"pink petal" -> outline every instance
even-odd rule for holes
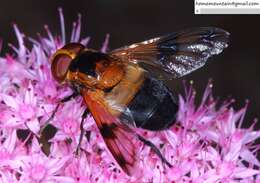
[[[62,141],[66,140],[67,136],[61,131],[59,130],[55,135],[50,141],[53,142],[58,141]]]
[[[104,42],[103,43],[101,50],[101,52],[106,53],[108,49],[108,44],[110,35],[108,34],[107,34]]]
[[[26,49],[24,43],[24,35],[21,33],[16,24],[13,25],[16,35],[16,36],[18,40],[19,48],[19,53],[18,51],[19,57],[24,57],[26,53]]]
[[[11,133],[10,131],[9,138],[6,139],[4,143],[4,145],[9,152],[13,152],[14,151],[17,139],[16,133],[15,129],[14,131],[13,129]]]
[[[58,159],[51,160],[46,166],[47,166],[49,170],[48,172],[51,174],[53,174],[60,170],[64,165],[71,157],[69,156],[68,156]]]
[[[38,119],[34,118],[36,119],[33,119],[27,122],[26,123],[29,129],[36,134],[38,133],[40,129],[40,125]]]
[[[14,97],[8,95],[2,94],[0,96],[7,106],[11,107],[16,110],[18,110],[19,107],[16,100],[15,101]]]
[[[54,176],[53,178],[54,180],[59,182],[62,183],[75,183],[76,182],[72,177],[60,176]]]
[[[257,170],[249,168],[237,168],[235,171],[235,175],[233,175],[237,178],[245,178],[250,177],[257,174],[260,174],[260,170]]]
[[[245,145],[246,144],[249,143],[259,138],[260,136],[260,130],[258,131],[254,131],[245,133],[245,136],[243,141]]]
[[[256,166],[260,167],[260,163],[259,161],[253,153],[247,149],[244,148],[243,151],[242,150],[240,154],[241,158],[254,165],[258,165]]]

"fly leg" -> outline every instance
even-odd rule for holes
[[[58,110],[59,107],[61,103],[64,103],[69,101],[73,98],[77,97],[79,94],[77,92],[73,92],[72,94],[62,99],[56,106],[52,114],[46,122],[48,124],[52,119],[53,121],[53,119],[55,115]]]
[[[88,108],[86,108],[83,113],[82,116],[80,126],[80,133],[79,142],[77,146],[76,153],[76,155],[79,155],[80,148],[84,133],[84,128],[83,127],[84,121],[89,113],[90,111],[89,112]]]
[[[171,168],[172,166],[161,153],[159,149],[150,141],[145,139],[141,136],[137,134],[138,139],[144,143],[144,144],[149,146],[157,155],[161,160],[161,161],[167,165],[167,166]]]
[[[56,106],[54,110],[51,115],[45,123],[43,127],[41,128],[40,132],[40,136],[38,137],[37,138],[40,144],[41,144],[41,148],[43,152],[47,155],[49,155],[50,151],[50,143],[47,141],[52,137],[50,136],[54,136],[57,130],[53,125],[49,124],[51,120],[53,120],[54,117],[61,103],[64,103],[79,95],[77,92],[75,92],[71,95],[66,97],[60,101],[59,102]]]
[[[47,127],[51,120],[53,120],[54,117],[56,113],[57,112],[60,105],[61,104],[69,101],[73,98],[77,97],[79,94],[80,93],[74,92],[72,94],[66,97],[59,101],[51,115],[46,121],[40,132],[40,134],[41,134],[43,130]]]

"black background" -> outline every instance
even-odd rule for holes
[[[209,78],[213,78],[214,84],[214,95],[219,97],[223,100],[230,96],[236,99],[235,109],[244,106],[246,98],[250,101],[249,108],[246,117],[246,123],[250,124],[255,117],[259,117],[260,105],[260,75],[259,71],[260,65],[260,15],[224,15],[220,16],[212,15],[194,15],[193,1],[169,0],[160,1],[158,0],[130,0],[126,1],[118,0],[84,0],[64,1],[51,0],[53,1],[17,0],[2,0],[0,6],[0,36],[4,41],[4,48],[1,54],[2,55],[9,50],[7,44],[9,42],[17,44],[11,24],[13,22],[17,23],[19,27],[25,34],[36,38],[36,32],[44,33],[43,25],[48,24],[52,32],[59,33],[59,26],[58,7],[63,7],[67,30],[70,30],[71,24],[77,17],[77,13],[81,13],[83,22],[83,31],[84,35],[88,35],[92,38],[89,46],[93,48],[99,49],[105,37],[106,33],[110,33],[111,37],[109,45],[110,50],[127,44],[140,41],[175,31],[186,28],[204,26],[216,26],[225,29],[231,33],[231,42],[229,48],[225,50],[222,54],[211,59],[205,67],[185,77],[185,80],[194,80],[194,84],[198,94],[201,95],[207,83]],[[171,87],[176,93],[183,92],[182,87],[182,82],[179,80],[170,82]]]

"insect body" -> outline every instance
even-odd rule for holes
[[[136,156],[135,148],[132,140],[136,135],[133,129],[135,127],[156,131],[169,128],[175,121],[178,108],[177,102],[167,87],[161,79],[167,80],[181,77],[203,66],[210,56],[220,53],[227,45],[229,34],[225,31],[221,29],[210,27],[182,31],[171,34],[121,48],[105,54],[94,50],[88,49],[78,43],[69,43],[55,53],[52,59],[52,70],[53,76],[59,83],[67,83],[77,92],[82,95],[87,106],[94,118],[108,148],[115,159],[122,169],[131,176],[133,169],[137,161]]]

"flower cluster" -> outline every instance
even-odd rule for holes
[[[62,47],[67,42],[81,42],[86,47],[90,37],[80,39],[81,25],[80,15],[76,22],[74,22],[70,40],[66,40],[63,15],[60,9],[61,35],[54,36],[45,25],[47,37],[40,36],[37,40],[29,37],[25,37],[15,24],[14,28],[18,41],[18,46],[10,45],[14,51],[0,58],[0,178],[0,182],[7,183],[13,182],[40,183],[60,182],[64,183],[111,182],[152,182],[156,183],[175,182],[205,182],[209,183],[218,182],[251,182],[260,181],[260,163],[257,157],[260,145],[255,142],[260,136],[260,131],[254,131],[254,124],[248,129],[241,128],[247,105],[236,112],[232,107],[232,101],[227,101],[221,104],[217,104],[217,100],[213,98],[211,90],[211,82],[207,87],[199,107],[194,104],[195,92],[192,86],[185,86],[186,91],[184,96],[179,96],[179,110],[176,124],[171,129],[160,132],[150,132],[138,130],[138,132],[151,141],[159,148],[165,157],[173,166],[170,168],[164,165],[151,149],[140,142],[138,147],[139,169],[138,175],[130,177],[119,169],[107,151],[104,143],[92,117],[88,116],[85,120],[83,128],[86,132],[81,144],[81,154],[75,154],[80,134],[80,123],[85,106],[80,96],[61,105],[52,120],[48,121],[60,100],[72,93],[69,87],[60,86],[52,77],[50,70],[50,57],[57,49]],[[106,52],[108,40],[108,35],[100,51]],[[25,41],[31,44],[31,48],[25,47]]]

